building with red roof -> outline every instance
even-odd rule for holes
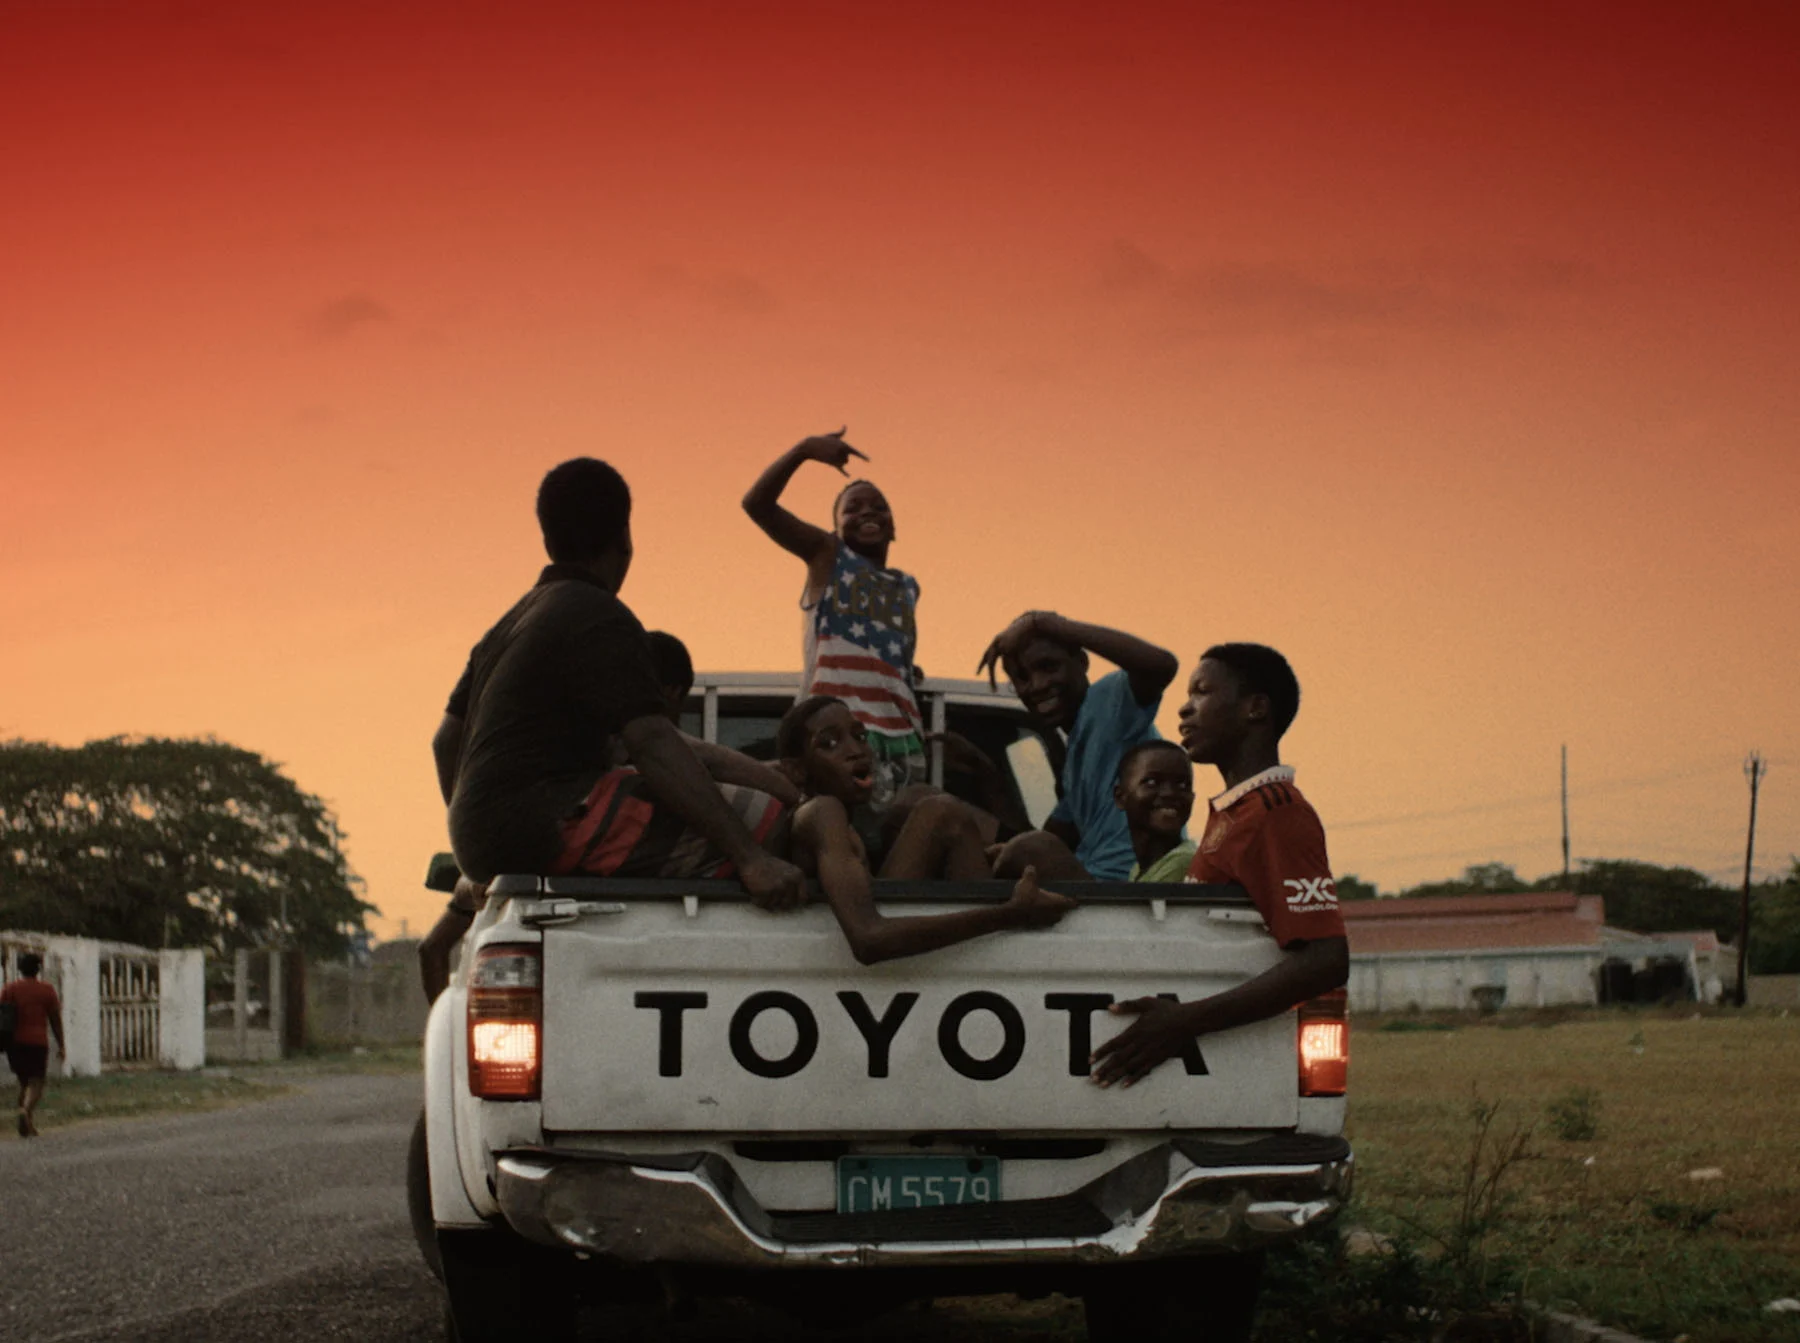
[[[1605,926],[1603,897],[1565,892],[1530,892],[1346,901],[1342,906],[1351,950],[1350,1004],[1354,1011],[1460,1010],[1578,1005],[1669,996],[1717,998],[1719,942],[1711,933],[1643,935]]]

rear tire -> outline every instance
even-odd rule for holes
[[[410,1138],[407,1160],[406,1186],[409,1215],[414,1239],[430,1271],[441,1282],[444,1276],[431,1203],[429,1164],[425,1116],[422,1111]]]
[[[1094,1281],[1083,1295],[1089,1343],[1248,1343],[1252,1336],[1264,1258],[1261,1251],[1096,1270]]]
[[[562,1253],[524,1242],[507,1232],[491,1230],[459,1231],[439,1230],[437,1237],[447,1298],[446,1334],[451,1343],[566,1343],[574,1338],[577,1320],[577,1290],[570,1264]]]

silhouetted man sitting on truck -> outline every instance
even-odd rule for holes
[[[449,905],[417,949],[427,1001],[434,1001],[448,984],[454,950],[467,931],[485,899],[485,884],[463,877],[458,880]],[[799,791],[786,776],[738,751],[683,734],[684,739],[716,783],[742,785],[768,794],[790,809],[799,803]],[[667,718],[677,725],[695,679],[691,658],[680,638],[663,631],[650,631],[646,637]],[[453,795],[462,742],[466,729],[470,675],[466,672],[453,693],[432,744],[444,801],[448,805]],[[614,737],[609,754],[609,768],[628,763],[624,746]]]
[[[605,462],[581,457],[554,467],[539,488],[537,511],[551,565],[473,649],[459,696],[466,707],[449,810],[451,841],[460,869],[479,883],[504,872],[686,877],[734,875],[764,908],[791,908],[805,900],[802,874],[761,844],[775,834],[784,809],[775,798],[750,788],[716,784],[671,721],[643,628],[617,595],[631,564],[630,497],[625,481]],[[622,742],[631,767],[612,768],[613,739]]]

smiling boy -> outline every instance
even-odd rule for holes
[[[854,819],[874,791],[876,760],[866,728],[840,699],[815,695],[799,702],[784,716],[777,736],[782,762],[806,795],[794,817],[790,853],[802,870],[818,880],[859,963],[866,964],[922,953],[1000,930],[1050,927],[1076,905],[1072,899],[1038,888],[1035,871],[1025,871],[1007,902],[948,913],[891,919],[881,915],[873,900],[870,855]],[[921,798],[912,808],[879,866],[883,878],[972,880],[991,876],[973,809],[941,792]]]
[[[1159,740],[1141,743],[1127,750],[1120,762],[1114,793],[1115,803],[1126,817],[1136,860],[1128,879],[1133,882],[1183,882],[1197,846],[1183,835],[1194,805],[1193,768],[1183,749],[1176,743]]]
[[[1049,611],[1032,611],[1019,616],[991,641],[978,666],[994,682],[996,665],[1004,668],[1027,712],[1044,728],[1067,734],[1067,751],[1059,772],[1060,798],[1042,830],[1015,837],[1000,854],[995,871],[1006,876],[1033,862],[1047,878],[1127,879],[1135,857],[1125,816],[1115,803],[1114,790],[1123,753],[1140,742],[1161,740],[1153,723],[1163,692],[1180,670],[1175,654],[1123,631],[1073,620]],[[1089,683],[1089,653],[1112,662],[1120,669]]]
[[[1293,784],[1294,770],[1280,763],[1279,742],[1298,710],[1299,685],[1287,661],[1277,651],[1257,644],[1227,643],[1207,649],[1190,681],[1188,700],[1180,712],[1180,742],[1192,762],[1217,766],[1227,789],[1211,800],[1206,824],[1187,878],[1197,883],[1235,883],[1244,886],[1284,954],[1275,966],[1222,993],[1187,1003],[1144,997],[1112,1006],[1111,1011],[1137,1017],[1127,1029],[1094,1050],[1092,1080],[1103,1086],[1137,1081],[1195,1037],[1275,1016],[1348,982],[1348,948],[1320,819]]]

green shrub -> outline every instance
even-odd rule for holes
[[[1544,1107],[1550,1130],[1560,1139],[1572,1142],[1594,1140],[1599,1134],[1599,1113],[1601,1104],[1599,1092],[1592,1087],[1578,1086],[1569,1089],[1552,1098]]]

